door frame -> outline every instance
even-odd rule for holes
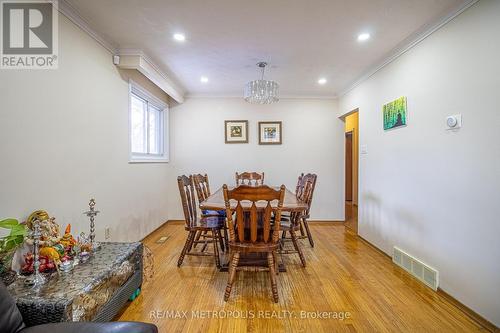
[[[351,155],[353,160],[351,164],[352,184],[352,201],[347,201],[347,195],[344,193],[345,221],[345,226],[358,235],[358,211],[359,197],[355,201],[354,194],[354,186],[356,182],[358,197],[359,195],[359,125],[359,108],[356,108],[340,117],[346,124],[347,117],[356,113],[358,114],[358,119],[357,126],[346,131],[346,127],[344,127],[344,140],[346,140],[346,133],[352,133],[352,144],[351,148],[352,150]],[[344,168],[346,168],[347,161],[346,160],[347,156],[346,147],[346,141],[344,141]],[[344,192],[345,192],[347,185],[347,170],[344,170]],[[354,174],[353,170],[355,166],[356,162],[357,174],[356,173],[357,181],[354,181]],[[355,162],[354,155],[357,151],[357,158]],[[355,145],[358,145],[357,150],[355,150]],[[356,140],[356,134],[358,137]]]

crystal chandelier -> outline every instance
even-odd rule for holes
[[[251,103],[266,104],[271,104],[279,101],[279,84],[275,81],[268,80],[264,80],[264,73],[267,62],[259,62],[257,65],[262,71],[261,79],[248,82],[245,87],[244,94],[244,98],[247,102]]]

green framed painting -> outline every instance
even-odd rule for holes
[[[384,130],[388,130],[408,125],[407,124],[407,97],[401,97],[397,99],[388,103],[383,106],[383,120]]]

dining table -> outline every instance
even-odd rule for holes
[[[300,212],[306,210],[308,207],[306,203],[298,198],[295,193],[286,188],[282,208],[282,212]],[[200,208],[202,211],[207,210],[211,210],[218,211],[226,209],[223,191],[222,187],[211,194],[208,198],[200,203]],[[260,264],[266,267],[267,263],[266,258],[262,258],[255,254],[245,258],[240,258],[240,265],[253,264],[251,265]],[[257,210],[262,211],[266,208],[267,202],[263,201],[256,202]],[[240,201],[243,209],[250,209],[252,203],[249,201]],[[286,267],[282,259],[278,266],[279,272],[286,272]],[[228,260],[222,264],[220,271],[228,271]],[[232,210],[236,209],[237,202],[234,200],[230,200],[230,206]],[[276,200],[271,202],[271,208],[277,208],[278,201]],[[281,187],[270,186],[277,190]],[[228,186],[229,190],[236,188]]]
[[[296,194],[285,187],[285,192],[282,210],[282,212],[299,212],[304,210],[308,208],[307,204],[296,197]],[[205,200],[200,203],[200,209],[205,210],[225,210],[225,203],[224,199],[223,190],[221,186],[217,191],[213,193]],[[257,209],[264,209],[267,203],[263,201],[256,202]],[[251,203],[250,201],[246,202],[244,200],[241,204],[244,209],[250,209]],[[231,209],[235,209],[237,204],[235,200],[231,200],[230,203]],[[272,208],[277,208],[278,201],[276,200],[271,202]],[[270,186],[278,191],[281,188],[276,186]],[[236,188],[234,187],[228,187],[229,190]]]

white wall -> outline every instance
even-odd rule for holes
[[[359,234],[389,254],[395,245],[412,254],[439,270],[441,288],[500,327],[500,151],[497,146],[500,141],[500,46],[498,35],[500,28],[500,1],[482,0],[339,100],[341,114],[359,107],[360,145],[367,145],[368,153],[360,156]],[[407,96],[409,113],[408,127],[383,132],[381,105],[400,96]],[[456,132],[445,131],[445,117],[452,114],[463,114],[463,128]]]
[[[164,164],[128,164],[128,75],[141,82],[139,75],[126,71],[119,72],[111,62],[111,54],[60,14],[59,43],[59,70],[0,70],[0,218],[13,217],[22,220],[35,209],[46,209],[63,227],[68,223],[72,223],[75,234],[84,231],[88,233],[88,219],[81,213],[87,209],[89,197],[95,197],[100,214],[96,219],[98,239],[104,239],[104,226],[111,227],[111,240],[129,241],[140,239],[168,219],[167,196],[168,167]],[[163,99],[167,97],[143,80],[151,92]]]
[[[312,219],[325,220],[344,220],[343,187],[343,122],[338,119],[337,101],[329,100],[299,99],[285,99],[274,105],[261,105],[249,104],[242,99],[230,98],[188,98],[185,103],[172,108],[170,116],[171,130],[171,161],[170,165],[172,169],[170,203],[170,219],[179,219],[183,216],[178,192],[175,181],[177,175],[196,173],[208,173],[212,191],[220,187],[225,183],[233,185],[235,171],[264,171],[266,183],[277,185],[283,184],[294,190],[298,175],[302,172],[314,172],[319,175],[312,207]],[[258,121],[274,120],[283,122],[283,145],[258,145]],[[224,144],[224,120],[249,120],[249,144]]]

